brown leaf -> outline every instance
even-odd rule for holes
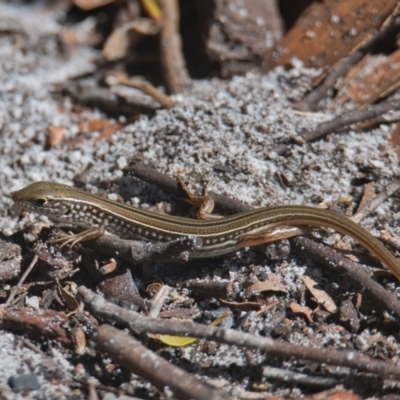
[[[130,42],[129,39],[129,33],[124,24],[124,26],[116,28],[108,37],[103,47],[102,54],[104,58],[108,61],[116,61],[121,59],[125,57],[129,49]]]
[[[287,291],[284,285],[280,282],[278,277],[274,276],[271,275],[269,280],[261,281],[255,283],[251,285],[247,288],[247,294],[249,297],[252,295],[261,293],[266,291],[270,291],[287,293]]]
[[[313,322],[312,313],[313,313],[311,309],[308,307],[299,305],[298,303],[293,302],[289,304],[289,306],[290,310],[295,314],[299,314],[304,316],[308,321],[309,322]]]
[[[57,286],[62,297],[69,310],[73,313],[76,313],[79,309],[79,304],[75,296],[70,293],[69,292],[69,291],[63,288],[57,280],[56,282]]]
[[[316,300],[318,304],[322,305],[326,310],[332,313],[336,312],[337,307],[332,299],[314,280],[309,277],[304,275],[302,279],[304,283],[307,288],[311,293]]]
[[[110,124],[110,123],[107,119],[99,118],[96,118],[83,122],[78,125],[78,129],[83,132],[89,132],[100,131]]]
[[[116,133],[123,128],[122,127],[122,126],[118,124],[109,124],[108,126],[104,127],[104,128],[101,133],[94,141],[95,144],[103,139],[108,139],[110,138]]]
[[[370,182],[364,186],[364,191],[363,196],[361,200],[357,209],[357,213],[363,209],[375,196],[376,195],[375,188],[375,183],[376,182],[372,181]]]
[[[49,132],[48,141],[48,145],[52,147],[54,147],[63,141],[65,136],[65,127],[61,126],[51,126],[47,128]]]

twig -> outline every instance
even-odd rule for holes
[[[160,5],[162,9],[163,19],[160,35],[160,42],[161,60],[164,68],[166,81],[171,92],[175,93],[179,93],[191,82],[186,68],[186,64],[182,52],[182,41],[179,32],[179,8],[177,0],[160,0]]]
[[[20,279],[16,286],[14,286],[10,292],[10,294],[5,304],[6,307],[10,305],[14,298],[17,293],[27,277],[36,264],[39,258],[39,255],[35,255],[32,260],[30,264]]]
[[[149,183],[154,184],[163,189],[172,193],[177,197],[185,197],[185,194],[177,180],[169,176],[158,171],[151,167],[138,162],[132,162],[125,168],[124,172],[132,176],[137,177]],[[221,211],[229,213],[236,213],[250,210],[251,206],[242,203],[226,196],[210,191],[208,193],[214,200],[216,205]]]
[[[113,71],[108,73],[107,81],[108,82],[110,81],[108,77],[113,77],[112,84],[118,84],[123,85],[137,89],[150,96],[164,107],[167,108],[173,108],[174,104],[173,100],[167,95],[159,90],[155,87],[149,82],[143,79],[135,78],[129,78],[124,72],[118,71]]]
[[[367,109],[352,111],[341,115],[329,121],[319,124],[311,131],[303,132],[299,137],[306,142],[310,142],[322,138],[339,129],[349,125],[371,119],[386,113],[389,111],[400,109],[400,100],[395,101],[387,101],[371,106]],[[289,145],[281,144],[272,149],[272,152],[281,155],[285,154],[290,149]]]
[[[287,384],[298,385],[305,385],[308,387],[324,387],[322,388],[332,387],[337,385],[341,382],[337,379],[333,378],[329,378],[318,376],[309,376],[303,373],[296,372],[285,369],[268,366],[263,368],[263,376],[269,380],[275,380],[284,381],[287,386]]]
[[[347,278],[354,283],[362,288],[374,302],[374,308],[383,312],[385,311],[393,313],[400,320],[400,303],[397,299],[394,293],[389,292],[370,277],[366,271],[358,264],[352,262],[343,256],[335,252],[328,247],[322,246],[307,238],[302,237],[298,237],[293,239],[297,248],[307,252],[309,256],[324,264],[330,268],[335,268],[345,273]]]
[[[183,336],[182,335],[215,341],[221,343],[257,349],[263,351],[270,357],[278,357],[287,358],[294,357],[298,360],[304,360],[333,365],[344,366],[362,371],[376,374],[382,378],[393,377],[400,379],[400,367],[396,365],[365,356],[355,351],[349,351],[343,350],[339,351],[301,346],[274,340],[270,338],[258,336],[247,333],[220,327],[213,327],[201,324],[184,321],[174,321],[149,318],[133,311],[127,310],[107,302],[105,299],[85,287],[81,286],[78,290],[86,307],[96,316],[128,326],[136,334],[156,333]],[[120,353],[127,352],[131,347],[123,347]]]
[[[104,385],[99,383],[89,382],[88,379],[84,379],[76,377],[74,377],[73,380],[81,385],[85,387],[88,387],[89,385],[93,385],[96,389],[105,391],[106,392],[110,392],[115,394],[118,396],[122,396],[126,394],[123,390],[110,386]],[[138,400],[140,399],[134,398],[132,396],[131,400]]]
[[[202,382],[194,376],[175,366],[147,348],[134,338],[109,325],[104,324],[99,327],[95,338],[97,346],[100,351],[105,352],[116,362],[132,372],[147,379],[151,382],[163,393],[171,391],[174,397],[184,400],[188,399],[205,400],[215,399],[216,400],[227,400],[229,397],[207,384]]]
[[[48,356],[46,354],[27,338],[24,338],[22,341],[23,344],[30,349],[38,354],[39,354],[44,358],[48,358]]]
[[[188,289],[197,294],[209,297],[213,297],[225,299],[231,299],[237,294],[235,288],[236,284],[234,284],[230,281],[199,281],[195,279],[191,280],[183,281],[182,286]]]
[[[148,314],[151,317],[156,318],[159,316],[160,312],[166,301],[171,290],[171,287],[165,285],[164,284],[151,301]]]
[[[86,85],[75,83],[69,83],[65,89],[66,93],[74,99],[78,103],[84,105],[96,107],[108,114],[115,115],[136,116],[140,114],[150,115],[158,108],[158,104],[153,107],[148,104],[143,104],[142,100],[138,99],[137,104],[129,103],[127,101],[116,94],[112,93],[109,88],[99,87],[93,87]]]
[[[85,246],[109,255],[137,264],[141,264],[145,262],[151,262],[172,261],[184,263],[188,261],[189,257],[189,251],[197,248],[201,246],[201,240],[197,238],[177,239],[170,242],[159,242],[153,243],[134,240],[127,240],[121,239],[115,236],[108,235],[105,235],[93,241],[86,242]]]
[[[364,219],[367,216],[381,205],[384,201],[395,193],[400,189],[400,180],[395,180],[389,184],[380,194],[374,197],[358,212],[351,217],[354,222],[358,223]]]
[[[364,56],[365,52],[358,50],[348,56],[343,58],[338,64],[333,67],[331,71],[320,86],[319,86],[304,97],[301,102],[296,105],[295,108],[301,111],[314,111],[319,102],[324,98],[329,90],[335,85],[336,81],[346,73],[348,69],[360,61]]]

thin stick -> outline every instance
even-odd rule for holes
[[[107,74],[116,80],[112,84],[118,84],[123,85],[137,89],[150,96],[155,100],[161,104],[165,108],[173,108],[174,104],[173,100],[167,95],[159,90],[155,87],[149,82],[143,79],[133,78],[129,78],[124,72],[118,71],[114,71]]]
[[[109,325],[104,324],[99,327],[95,338],[97,346],[100,351],[106,352],[113,360],[135,374],[143,377],[151,382],[164,394],[166,389],[172,392],[173,397],[184,400],[188,399],[203,400],[229,400],[228,396],[208,385],[182,369],[175,366],[153,352],[131,336]]]
[[[177,0],[160,0],[159,2],[162,9],[163,17],[163,22],[160,34],[160,43],[161,59],[164,69],[166,81],[169,88],[172,93],[178,93],[182,91],[182,89],[190,83],[190,79],[186,67],[186,63],[182,51],[182,41],[179,32],[179,8]]]
[[[381,377],[394,377],[400,380],[400,366],[368,357],[354,351],[343,350],[339,351],[301,346],[274,340],[270,338],[258,336],[239,331],[184,321],[173,321],[150,318],[107,302],[104,298],[83,286],[78,290],[86,307],[96,316],[128,326],[136,334],[158,333],[182,336],[182,335],[216,341],[222,343],[257,349],[264,352],[270,357],[278,357],[287,358],[294,357],[298,360],[304,360],[333,365],[345,366],[362,371],[376,374]]]
[[[10,294],[5,304],[6,307],[10,305],[14,298],[17,293],[27,277],[36,264],[39,258],[38,255],[35,255],[32,260],[30,264],[20,279],[16,286],[14,286],[10,292]]]
[[[341,115],[329,121],[317,125],[313,130],[304,132],[299,137],[306,142],[314,141],[320,139],[337,130],[346,126],[354,124],[354,123],[363,122],[367,120],[375,118],[390,111],[400,109],[400,100],[395,101],[388,101],[373,105],[366,109],[353,111]],[[291,149],[287,144],[281,144],[273,148],[272,152],[282,156],[284,154]]]

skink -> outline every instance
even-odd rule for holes
[[[125,239],[137,239],[158,242],[163,242],[181,238],[194,237],[200,239],[202,244],[190,253],[191,258],[209,257],[225,254],[247,246],[257,245],[270,241],[270,232],[280,227],[295,227],[299,226],[331,228],[354,239],[368,250],[400,280],[400,262],[378,239],[350,219],[337,213],[308,206],[286,205],[261,208],[214,220],[200,221],[153,212],[106,199],[63,184],[40,181],[32,184],[12,194],[13,200],[28,210],[45,215],[54,221],[66,223],[84,228],[103,227],[106,231]]]

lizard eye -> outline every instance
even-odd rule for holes
[[[46,204],[47,202],[47,200],[43,198],[38,198],[34,200],[33,203],[37,206],[42,206]]]

